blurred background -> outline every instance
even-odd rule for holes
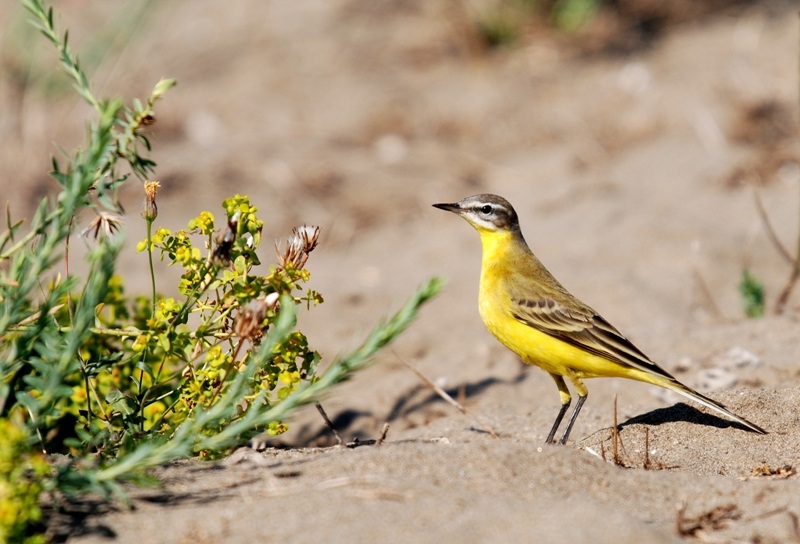
[[[220,200],[236,193],[249,195],[266,221],[261,261],[271,262],[272,240],[285,238],[294,224],[322,225],[321,244],[309,261],[313,285],[327,301],[303,317],[310,339],[328,356],[342,351],[430,275],[443,275],[451,283],[397,349],[436,377],[448,367],[465,380],[485,376],[488,368],[514,376],[516,365],[494,366],[497,360],[514,361],[483,329],[475,309],[480,252],[476,235],[462,222],[429,206],[481,192],[501,193],[517,207],[528,243],[561,281],[669,367],[682,356],[676,334],[707,323],[725,323],[745,318],[738,286],[745,268],[767,285],[768,309],[789,274],[758,213],[753,194],[758,189],[778,237],[793,251],[798,233],[798,3],[793,1],[679,0],[373,0],[237,1],[225,5],[207,0],[128,1],[62,0],[54,4],[98,96],[146,97],[160,77],[175,77],[179,83],[156,107],[157,122],[148,128],[161,189],[157,225],[176,230],[205,208],[221,216]],[[29,216],[41,197],[57,190],[48,173],[51,155],[74,151],[93,115],[59,70],[54,49],[26,22],[27,14],[15,1],[0,4],[0,180],[3,198],[15,218]],[[122,190],[130,249],[122,260],[129,290],[146,292],[145,259],[132,248],[144,235],[141,183],[132,177]]]

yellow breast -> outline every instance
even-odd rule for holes
[[[479,295],[479,312],[486,327],[498,340],[529,363],[541,365],[539,359],[546,364],[545,347],[554,340],[550,337],[520,322],[512,315],[513,302],[509,293],[508,283],[513,275],[510,267],[514,261],[508,253],[515,242],[510,233],[479,231],[481,235],[483,250]]]
[[[486,327],[499,341],[529,364],[535,365],[550,373],[580,377],[590,377],[604,375],[627,375],[629,370],[542,332],[516,319],[513,314],[514,303],[509,293],[509,282],[515,281],[515,276],[510,267],[516,266],[519,256],[513,255],[515,240],[511,239],[511,234],[494,232],[482,233],[483,254],[479,294],[479,312]]]

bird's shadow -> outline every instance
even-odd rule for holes
[[[688,422],[693,424],[724,429],[725,428],[734,428],[750,432],[753,431],[747,427],[737,422],[725,419],[714,414],[707,413],[685,403],[681,402],[669,407],[656,409],[649,412],[632,417],[618,425],[618,430],[623,430],[626,426],[641,424],[639,425],[658,426],[667,423],[684,422]]]

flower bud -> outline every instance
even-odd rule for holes
[[[142,212],[142,216],[146,221],[151,222],[155,220],[158,214],[158,211],[156,203],[156,197],[157,191],[161,184],[157,181],[146,181],[144,185],[145,197],[144,204]]]

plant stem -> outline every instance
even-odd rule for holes
[[[155,318],[156,313],[157,299],[156,284],[155,279],[152,250],[152,229],[153,219],[146,217],[146,241],[152,294],[151,297],[151,317]],[[144,422],[145,420],[144,413],[146,393],[141,401],[140,410],[140,419],[141,431],[144,431]],[[141,395],[143,387],[144,369],[141,367],[139,379],[139,394]],[[144,364],[146,359],[147,349],[146,347],[142,355],[142,363]]]
[[[152,234],[152,220],[146,220],[147,230],[146,236],[149,268],[152,291],[152,315],[155,317],[157,301],[157,295],[153,259]]]

